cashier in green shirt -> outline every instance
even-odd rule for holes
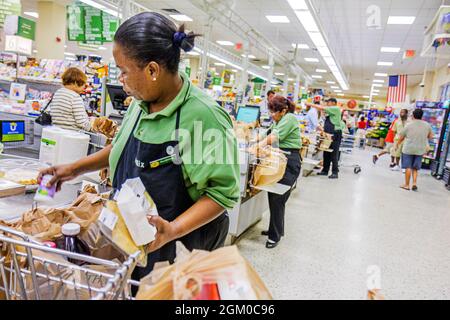
[[[270,221],[268,231],[263,231],[261,235],[268,236],[266,248],[270,249],[276,247],[284,234],[285,206],[290,196],[292,187],[294,186],[299,176],[301,168],[301,163],[300,150],[302,146],[299,123],[293,113],[295,110],[295,105],[283,96],[275,96],[269,101],[268,108],[273,121],[273,125],[269,128],[268,135],[258,144],[262,147],[268,145],[278,146],[282,150],[286,152],[287,162],[286,170],[284,176],[278,183],[290,186],[290,188],[285,194],[281,195],[269,192],[268,194],[270,214]]]
[[[175,240],[180,240],[189,249],[213,250],[223,245],[228,231],[229,220],[225,210],[234,207],[239,197],[239,162],[235,159],[230,159],[227,155],[238,155],[236,139],[233,133],[231,120],[227,113],[202,91],[192,85],[185,75],[178,72],[181,49],[188,52],[194,48],[194,33],[185,34],[183,25],[179,28],[162,14],[145,12],[129,18],[120,26],[115,35],[113,53],[117,66],[121,72],[120,79],[127,94],[134,98],[120,129],[111,146],[72,164],[56,166],[41,172],[40,176],[47,173],[54,176],[49,184],[56,184],[59,190],[62,183],[83,173],[109,167],[114,188],[118,190],[127,179],[139,177],[157,206],[159,216],[149,217],[149,222],[157,228],[156,239],[147,246],[148,263],[146,268],[136,268],[133,278],[139,279],[151,271],[156,261],[173,261],[175,257]]]
[[[344,130],[346,126],[342,119],[342,113],[341,108],[337,106],[337,101],[335,98],[331,98],[326,101],[326,106],[324,106],[307,103],[308,106],[315,108],[324,112],[325,114],[324,132],[333,135],[333,141],[330,147],[333,150],[330,152],[324,152],[323,159],[323,170],[317,175],[322,175],[327,176],[329,172],[330,167],[332,164],[332,174],[328,177],[331,179],[337,179],[338,177],[339,168],[338,164],[339,158],[339,150],[341,143],[343,130]]]

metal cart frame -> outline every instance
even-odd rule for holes
[[[8,300],[23,300],[34,299],[38,300],[53,299],[61,299],[80,300],[84,299],[103,300],[132,299],[130,285],[138,286],[139,282],[130,280],[131,273],[136,265],[139,252],[132,254],[124,263],[120,263],[74,253],[63,250],[51,248],[42,244],[23,233],[7,227],[0,226],[0,293]],[[80,262],[101,267],[108,268],[108,272],[96,270],[83,265],[70,264],[66,259],[74,259]]]

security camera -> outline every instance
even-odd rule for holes
[[[425,83],[423,82],[422,82],[418,85],[422,88],[425,87]]]

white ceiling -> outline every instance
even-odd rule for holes
[[[424,29],[431,20],[442,3],[450,4],[449,0],[311,0],[316,11],[330,46],[350,83],[350,94],[368,94],[376,71],[391,74],[409,74],[409,85],[415,85],[419,83],[427,60],[420,57],[424,36]],[[254,28],[270,40],[289,57],[293,57],[291,42],[306,43],[313,49],[314,46],[286,0],[208,0],[208,2],[220,1],[225,2]],[[147,0],[135,0],[149,9],[174,9],[193,18],[193,22],[186,23],[188,29],[204,34],[208,31],[204,28],[209,17],[188,0],[167,0],[163,1]],[[315,68],[327,69],[326,65],[314,49],[300,50],[296,61],[308,74],[315,74]],[[235,43],[244,41],[242,35],[233,34],[228,28],[216,22],[213,27],[211,40],[228,40]],[[381,14],[381,30],[369,29],[366,24],[368,16],[366,9],[372,5],[379,6]],[[387,25],[388,15],[417,16],[413,25]],[[290,19],[290,24],[272,24],[266,19],[265,15],[285,15]],[[401,47],[401,53],[380,53],[381,46]],[[412,49],[417,51],[416,58],[403,61],[403,50]],[[268,64],[265,54],[252,48],[251,53],[261,60],[258,64]],[[393,67],[378,67],[377,61],[394,61]],[[304,62],[304,57],[315,57],[321,59],[318,64]],[[330,72],[323,75],[323,81],[316,84],[321,85],[327,80],[336,81]],[[37,1],[22,0],[24,6],[33,6]],[[277,65],[276,72],[284,72],[284,66]],[[232,52],[242,54],[233,47],[226,47]],[[449,61],[440,60],[438,66],[446,65]],[[56,0],[61,3],[68,0]]]

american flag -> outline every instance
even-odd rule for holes
[[[389,84],[387,96],[387,100],[388,104],[399,103],[405,102],[406,98],[407,88],[407,75],[397,75],[395,76],[389,76]]]

